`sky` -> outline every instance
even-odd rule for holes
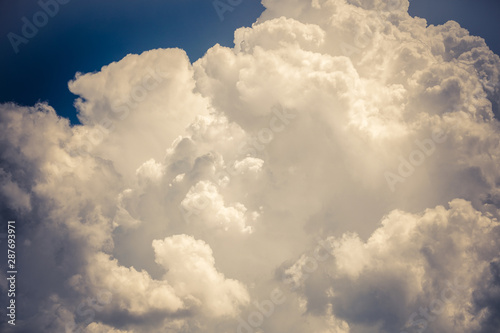
[[[6,34],[13,32],[19,35],[23,26],[22,17],[30,18],[41,9],[36,0],[21,0],[19,1],[1,1],[0,6],[2,20],[0,27],[2,38],[0,44],[1,64],[0,77],[2,77],[0,101],[14,101],[24,105],[32,105],[39,100],[47,101],[57,109],[59,114],[69,117],[74,122],[78,122],[73,104],[75,97],[67,88],[68,81],[74,78],[76,72],[86,73],[100,70],[102,66],[121,59],[131,53],[138,54],[150,49],[174,47],[185,49],[193,62],[204,54],[206,50],[217,43],[227,46],[232,44],[234,30],[239,27],[251,25],[264,9],[258,1],[243,1],[231,11],[224,12],[222,22],[211,1],[190,0],[148,1],[72,1],[60,6],[60,10],[28,43],[19,45],[19,54],[15,52]],[[31,88],[27,92],[25,86]]]
[[[0,260],[0,332],[155,333],[407,333],[420,332],[497,333],[500,321],[500,69],[495,2],[481,1],[329,0],[197,1],[87,1],[50,0],[39,2],[2,2],[2,82],[0,110],[0,250],[6,256]]]
[[[203,56],[206,50],[217,43],[226,46],[233,46],[233,30],[242,26],[250,26],[265,9],[257,0],[236,1],[233,11],[222,10],[222,21],[211,1],[192,0],[146,1],[71,1],[60,6],[60,11],[26,44],[19,44],[19,53],[15,53],[12,44],[7,37],[9,31],[20,35],[23,24],[22,17],[32,18],[41,8],[37,1],[30,0],[6,1],[0,2],[2,17],[0,24],[0,35],[5,36],[0,42],[0,85],[0,102],[14,102],[24,105],[32,105],[39,101],[47,101],[56,109],[57,113],[70,119],[72,123],[79,123],[74,103],[75,97],[67,88],[67,83],[79,72],[84,73],[98,71],[103,66],[118,60],[131,53],[138,54],[150,49],[176,47],[184,49],[193,62]],[[410,2],[410,14],[428,19],[428,24],[441,24],[454,19],[473,34],[485,38],[488,45],[495,53],[500,54],[500,42],[498,16],[500,12],[500,2],[493,0],[418,0]]]

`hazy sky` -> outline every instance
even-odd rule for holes
[[[2,100],[15,102],[0,103],[0,243],[0,308],[0,331],[7,333],[166,333],[412,333],[416,332],[497,333],[500,326],[500,65],[496,22],[497,3],[476,1],[421,1],[414,7],[406,0],[263,0],[262,5],[248,1],[92,1],[44,0],[11,4],[2,13]],[[428,14],[432,25],[416,16]]]

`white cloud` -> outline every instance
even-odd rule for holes
[[[94,73],[77,75],[68,88],[79,97],[76,104],[82,125],[72,127],[45,103],[26,108],[10,104],[0,105],[0,185],[2,214],[18,221],[22,256],[24,297],[29,300],[18,326],[27,331],[62,331],[69,325],[84,327],[89,332],[233,332],[245,321],[254,332],[397,332],[414,321],[440,332],[492,332],[496,326],[499,270],[497,221],[500,213],[500,143],[498,119],[500,59],[479,39],[452,21],[436,27],[407,14],[408,1],[265,0],[266,10],[255,25],[235,31],[235,48],[215,46],[193,65],[181,49],[156,50],[129,56]],[[430,322],[412,314],[439,304],[443,292],[458,276],[466,287]],[[332,255],[320,262],[310,250],[320,238],[330,240]],[[275,305],[269,317],[262,308],[275,288],[281,288],[285,301]],[[391,186],[385,176],[389,172],[402,178]],[[287,284],[296,281],[299,287],[289,291]],[[281,282],[282,273],[294,279]]]
[[[223,198],[219,193],[216,186],[210,182],[202,181],[191,188],[184,199],[181,203],[181,209],[184,211],[186,222],[189,223],[194,220],[201,220],[201,223],[210,228],[220,228],[226,231],[234,229],[242,233],[252,233],[252,227],[246,225],[247,219],[245,215],[247,210],[241,203],[236,203],[232,206],[226,207]]]
[[[99,73],[77,74],[75,79],[69,83],[70,91],[80,96],[76,104],[81,122],[86,126],[82,130],[82,142],[78,148],[91,151],[98,156],[113,160],[115,167],[126,176],[130,176],[145,160],[162,158],[165,149],[178,134],[183,132],[196,116],[205,114],[207,106],[203,99],[191,91],[195,84],[192,75],[192,69],[188,58],[184,51],[177,49],[159,50],[150,50],[140,55],[129,55],[120,61],[103,67]]]
[[[237,281],[231,279],[227,279],[215,269],[215,262],[211,248],[204,242],[185,235],[177,235],[160,240],[153,240],[153,247],[155,252],[156,262],[168,270],[164,277],[174,286],[178,294],[197,305],[202,305],[209,314],[216,316],[233,316],[237,314],[240,306],[248,303],[249,297],[245,287]]]
[[[94,255],[92,263],[88,267],[87,275],[91,286],[97,286],[102,290],[109,291],[113,300],[113,305],[117,306],[120,310],[124,310],[133,315],[140,315],[155,310],[163,311],[167,313],[173,313],[184,308],[184,302],[175,294],[175,290],[169,285],[168,281],[159,281],[152,279],[148,273],[144,271],[137,271],[133,267],[127,268],[119,265],[116,259],[111,259],[103,253]]]
[[[413,331],[424,325],[430,330],[449,332],[472,332],[481,327],[481,316],[474,316],[470,311],[475,301],[475,294],[484,288],[484,274],[489,275],[491,262],[498,260],[498,232],[500,225],[496,219],[492,219],[475,210],[470,203],[460,199],[450,202],[450,209],[439,206],[416,215],[394,210],[382,220],[382,224],[365,243],[355,234],[344,234],[341,238],[329,237],[328,242],[332,260],[323,263],[324,267],[310,273],[316,277],[303,274],[307,272],[306,260],[301,258],[285,272],[307,297],[309,311],[327,311],[327,304],[331,304],[334,315],[348,322],[354,327],[369,329],[373,332],[400,331]],[[330,291],[322,290],[325,283],[331,287]],[[320,305],[323,309],[314,309]]]

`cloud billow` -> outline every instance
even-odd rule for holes
[[[125,57],[95,73],[77,74],[68,87],[78,97],[76,105],[82,125],[71,126],[46,103],[27,108],[11,104],[0,104],[0,179],[1,211],[19,225],[19,248],[21,264],[18,327],[20,331],[59,332],[381,332],[494,332],[498,324],[500,138],[498,115],[500,58],[490,51],[482,38],[472,36],[455,22],[433,27],[407,13],[408,1],[263,0],[266,10],[252,27],[236,30],[234,49],[215,45],[193,65],[181,49],[159,49]],[[14,331],[3,318],[2,331]]]

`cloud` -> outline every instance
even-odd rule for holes
[[[163,157],[164,150],[190,123],[195,115],[202,115],[206,113],[207,106],[200,96],[192,92],[194,85],[191,63],[183,50],[175,49],[158,49],[146,52],[140,55],[129,55],[120,61],[104,67],[97,73],[77,74],[74,80],[69,82],[70,91],[80,96],[75,104],[79,112],[79,119],[84,125],[80,130],[81,141],[75,149],[79,151],[89,151],[96,155],[113,161],[116,168],[126,176],[133,176],[133,172],[146,160],[152,158],[159,159]]]
[[[447,332],[475,332],[481,327],[483,321],[491,321],[489,311],[497,311],[492,304],[479,309],[478,304],[485,305],[489,302],[484,298],[483,290],[493,288],[494,284],[484,288],[485,275],[494,280],[498,258],[498,233],[500,226],[496,219],[492,219],[475,210],[470,203],[461,199],[456,199],[449,203],[449,209],[439,206],[417,215],[396,210],[389,213],[365,243],[357,234],[344,234],[341,238],[331,237],[327,240],[332,259],[324,264],[324,269],[313,271],[323,283],[318,284],[311,276],[305,277],[307,271],[306,260],[302,258],[284,272],[299,285],[311,312],[325,312],[329,303],[332,307],[334,315],[350,323],[354,327],[359,325],[374,332],[414,331],[420,329],[426,329]],[[322,294],[323,299],[318,299],[316,290],[329,285],[329,291]]]
[[[94,73],[78,74],[69,84],[82,125],[71,126],[46,103],[24,108],[13,104],[0,104],[0,191],[2,216],[17,223],[20,275],[18,328],[25,331],[150,332],[408,332],[424,329],[445,332],[490,332],[497,326],[498,300],[498,223],[500,204],[500,143],[498,118],[500,58],[490,51],[482,38],[472,36],[455,22],[433,27],[407,13],[408,1],[265,0],[266,10],[252,27],[235,30],[235,48],[216,45],[192,65],[182,49],[160,49],[126,57]],[[11,329],[3,318],[2,331]]]
[[[216,316],[231,315],[237,314],[239,306],[248,303],[249,297],[244,286],[237,281],[229,279],[225,279],[224,275],[218,272],[214,266],[215,262],[211,248],[204,242],[200,240],[196,240],[189,236],[185,235],[177,235],[160,240],[154,240],[153,245],[157,263],[168,269],[166,277],[180,293],[189,298],[191,302],[199,303],[206,308],[207,311]]]
[[[186,220],[192,219],[192,215],[203,215],[196,218],[201,219],[208,227],[215,228],[219,227],[226,231],[234,228],[240,232],[245,233],[252,233],[252,228],[246,225],[246,218],[245,216],[246,210],[245,206],[238,202],[234,206],[226,207],[222,197],[218,192],[217,188],[210,182],[201,181],[191,188],[184,199],[181,203],[181,209],[185,210]]]

